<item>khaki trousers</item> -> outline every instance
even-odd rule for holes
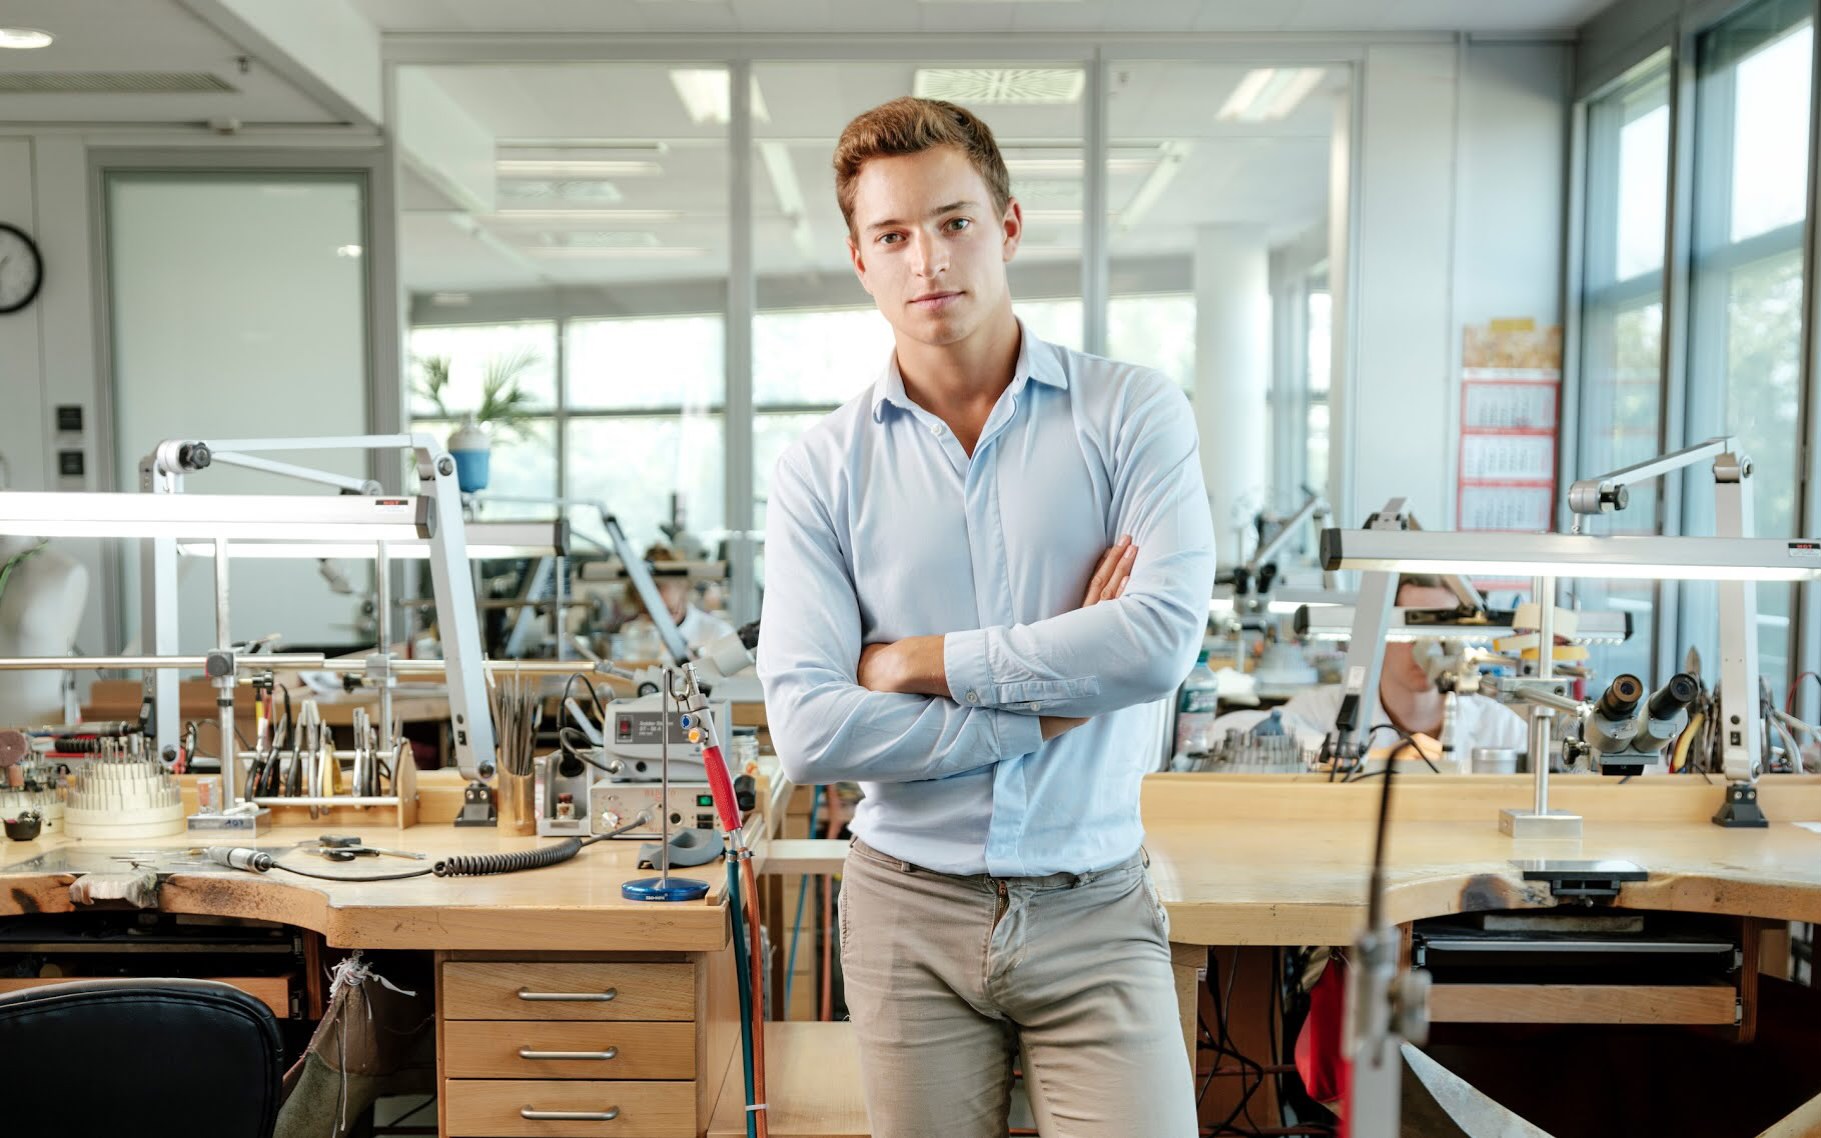
[[[1182,1041],[1168,939],[1168,919],[1140,855],[1103,872],[1025,878],[944,875],[918,868],[854,841],[846,861],[840,903],[840,943],[848,1004],[859,1044],[863,1085],[873,1138],[1003,1138],[1007,1132],[1013,1058],[1022,1049],[1025,1082],[1040,1132],[1047,1138],[1193,1138],[1197,1133],[1191,1075]]]

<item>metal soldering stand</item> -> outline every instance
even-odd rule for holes
[[[1582,834],[1583,819],[1580,815],[1550,810],[1548,804],[1548,782],[1551,744],[1556,707],[1537,701],[1531,709],[1529,753],[1534,779],[1534,797],[1532,810],[1509,808],[1501,809],[1499,823],[1502,832],[1514,838],[1578,839]],[[1537,685],[1548,687],[1554,679],[1553,668],[1555,631],[1554,577],[1537,577],[1533,583],[1533,596],[1538,610],[1538,644]]]
[[[645,901],[690,901],[705,897],[710,889],[706,882],[687,878],[672,878],[670,874],[671,848],[671,826],[669,738],[677,715],[673,685],[676,669],[667,665],[664,669],[664,682],[660,691],[660,705],[662,716],[660,763],[661,778],[660,811],[662,818],[660,849],[658,857],[659,877],[636,879],[622,884],[622,896],[628,900]]]

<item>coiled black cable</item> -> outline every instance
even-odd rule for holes
[[[552,845],[522,851],[476,855],[454,855],[434,862],[433,872],[437,877],[494,875],[545,867],[566,861],[574,857],[584,847],[582,839],[572,836]]]
[[[480,855],[456,855],[438,860],[431,870],[437,877],[494,875],[546,867],[564,862],[572,858],[586,846],[624,834],[651,822],[652,811],[648,808],[611,831],[582,838],[570,836],[552,845],[521,851]]]

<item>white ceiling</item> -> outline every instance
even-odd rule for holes
[[[496,0],[356,0],[369,18],[387,32],[438,32],[447,31],[731,33],[796,32],[851,33],[908,32],[1336,32],[1434,30],[1497,31],[1563,30],[1577,27],[1612,0],[1009,0],[1005,2],[948,2],[944,0],[517,0],[508,6]]]
[[[489,215],[472,217],[414,173],[402,189],[406,283],[415,290],[493,288],[539,283],[712,279],[726,274],[727,156],[724,127],[690,122],[662,65],[437,68],[436,83],[500,139],[612,139],[662,143],[659,176],[613,179],[619,208],[679,210],[680,219],[640,225],[536,227]],[[1610,0],[1003,0],[515,0],[352,0],[384,31],[745,33],[1174,32],[1520,31],[1566,29],[1581,24]],[[1319,223],[1325,208],[1330,124],[1345,83],[1338,70],[1285,122],[1252,126],[1218,123],[1213,114],[1243,75],[1244,67],[1151,63],[1115,68],[1110,125],[1119,165],[1109,176],[1114,254],[1187,252],[1196,225],[1255,225],[1280,240]],[[221,78],[233,91],[177,94],[0,95],[0,123],[201,123],[230,117],[246,124],[330,125],[339,117],[253,58],[242,68],[243,49],[178,0],[1,0],[0,23],[47,28],[59,38],[42,51],[0,53],[9,72],[203,72]],[[764,273],[846,270],[828,164],[833,141],[851,114],[911,90],[913,67],[899,63],[763,64],[755,69],[772,120],[756,132],[772,152],[753,161],[757,267]],[[978,106],[1013,157],[1071,158],[1081,145],[1080,107]],[[1079,177],[1014,173],[1014,191],[1030,210],[1080,211]],[[1031,223],[1024,258],[1073,258],[1080,242],[1080,222],[1041,215]],[[627,243],[702,251],[681,260],[664,253],[633,259],[527,251],[559,241]],[[1182,154],[1175,178],[1134,218],[1130,209],[1153,170],[1175,150]],[[787,216],[779,197],[779,169],[803,202],[801,215]]]
[[[0,52],[6,72],[207,72],[235,88],[228,92],[152,94],[0,94],[0,123],[201,123],[220,118],[236,118],[244,123],[328,124],[336,118],[255,59],[243,74],[239,62],[242,50],[174,0],[6,0],[0,7],[0,24],[45,29],[57,36],[46,49]]]
[[[570,284],[721,277],[727,272],[728,154],[725,126],[692,123],[662,64],[599,64],[503,67],[438,67],[429,72],[442,90],[508,147],[515,140],[539,140],[539,155],[559,155],[561,139],[662,147],[656,176],[611,177],[612,210],[681,210],[681,218],[653,222],[536,224],[515,220],[508,202],[499,212],[470,216],[425,184],[407,186],[403,272],[413,291],[485,289],[540,282]],[[1233,64],[1146,63],[1115,67],[1111,78],[1109,203],[1115,256],[1188,253],[1196,226],[1244,224],[1282,241],[1319,224],[1325,214],[1331,127],[1346,79],[1336,71],[1286,119],[1261,125],[1220,122],[1214,113],[1249,70]],[[753,164],[756,267],[763,274],[845,272],[844,230],[834,198],[830,160],[835,139],[852,114],[912,90],[914,65],[902,62],[759,64],[753,71],[770,120],[756,124],[755,137],[788,173],[782,178],[758,155]],[[1033,215],[1022,259],[1075,259],[1080,245],[1082,107],[1078,103],[1052,106],[981,106],[1012,166],[1014,194]],[[622,256],[543,252],[539,247],[577,240],[618,242],[697,253]],[[1146,202],[1140,196],[1159,165],[1177,155],[1174,176]],[[1034,171],[1020,159],[1046,159],[1049,170]],[[800,219],[784,210],[792,197],[802,203]]]

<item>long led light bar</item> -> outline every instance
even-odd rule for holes
[[[1387,626],[1386,639],[1390,641],[1410,641],[1426,639],[1450,639],[1474,642],[1487,642],[1519,634],[1509,623],[1450,623],[1436,620],[1436,610],[1394,608]],[[1305,607],[1297,612],[1294,629],[1297,636],[1308,639],[1347,640],[1354,634],[1356,610],[1350,606]],[[1632,632],[1630,615],[1622,612],[1591,611],[1580,613],[1576,634],[1566,639],[1575,644],[1618,644],[1628,639]]]
[[[465,553],[470,560],[568,554],[567,523],[560,520],[537,522],[472,522],[465,524]],[[226,545],[229,559],[328,559],[375,560],[378,553],[376,541],[305,542],[301,541],[232,541]],[[428,560],[431,548],[425,539],[413,538],[387,545],[387,556],[394,560]],[[215,549],[212,541],[179,541],[178,550],[184,556],[213,557]]]
[[[414,542],[431,536],[428,516],[415,497],[178,494],[0,491],[0,534],[46,537],[145,538],[377,542]]]
[[[1802,539],[1630,536],[1472,532],[1349,530],[1328,529],[1321,534],[1321,561],[1324,569],[1418,573],[1446,573],[1474,576],[1554,577],[1588,579],[1801,581],[1821,578],[1821,540]]]

